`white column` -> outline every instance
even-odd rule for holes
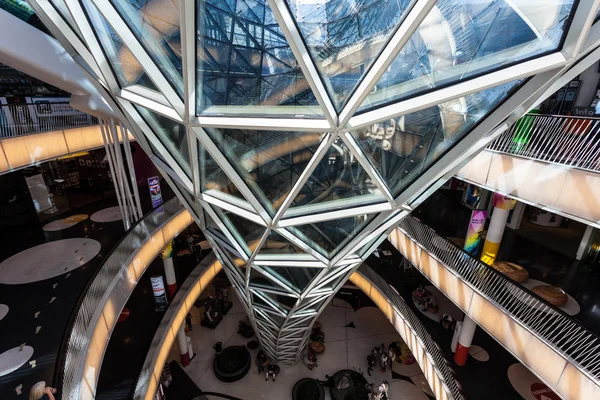
[[[464,318],[458,339],[458,342],[456,350],[454,359],[456,363],[461,366],[465,365],[469,352],[469,351],[476,328],[475,322],[469,317],[465,314]]]

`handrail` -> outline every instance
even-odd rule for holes
[[[118,249],[122,243],[137,226],[149,216],[157,211],[162,205],[149,211],[140,219],[132,224],[132,226],[125,232],[121,238],[105,256],[97,269],[92,274],[83,289],[81,290],[65,328],[60,344],[53,377],[53,387],[57,388],[60,394],[62,391],[62,384],[63,370],[65,367],[68,339],[68,334],[73,330],[73,326],[78,312],[85,297],[95,279],[102,267],[113,254]]]
[[[99,369],[109,339],[119,314],[139,280],[150,263],[161,249],[180,232],[192,222],[191,216],[176,198],[156,209],[137,224],[113,251],[99,270],[85,294],[77,313],[66,347],[62,398],[74,400],[93,398],[95,393]]]
[[[414,217],[408,216],[399,223],[398,228],[427,252],[441,262],[464,282],[534,334],[548,346],[575,366],[596,384],[600,384],[600,338],[588,330],[564,312],[552,306],[530,291],[514,282],[486,264],[474,258],[451,242],[439,235],[432,229]]]
[[[38,133],[82,127],[96,125],[98,124],[98,118],[77,110],[71,107],[68,102],[36,102],[38,103],[16,104],[0,104],[0,138],[8,138]]]
[[[379,292],[385,299],[389,305],[396,309],[397,313],[403,320],[406,325],[413,333],[416,340],[422,348],[425,355],[431,359],[431,366],[435,371],[449,399],[454,400],[459,400],[464,399],[462,392],[450,367],[448,362],[440,349],[419,319],[405,301],[391,286],[387,281],[366,264],[362,264],[355,273],[368,280]],[[349,279],[354,282],[356,276],[354,275]],[[415,349],[410,349],[416,354]],[[410,346],[415,343],[407,343]],[[429,381],[432,376],[428,376]],[[424,367],[419,363],[422,369]]]
[[[489,150],[566,166],[600,173],[600,118],[578,117],[549,115],[527,114],[516,122],[511,128],[496,139],[488,146]]]

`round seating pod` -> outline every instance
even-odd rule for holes
[[[553,305],[558,307],[563,306],[567,303],[568,297],[564,290],[558,287],[550,285],[540,285],[533,288],[532,291],[534,293],[549,303]]]
[[[514,263],[501,261],[502,262],[496,262],[491,266],[495,269],[512,280],[518,283],[522,283],[526,281],[529,277],[528,271],[523,267],[519,265]]]
[[[304,378],[296,382],[292,390],[292,400],[325,400],[325,395],[324,390],[320,383],[316,380],[311,378]]]
[[[251,365],[251,357],[248,349],[244,346],[231,346],[222,350],[221,353],[216,356],[213,362],[213,369],[216,377],[221,381],[230,383],[241,379],[249,372]]]

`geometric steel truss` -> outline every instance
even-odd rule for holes
[[[143,0],[31,0],[32,6],[48,28],[85,69],[108,102],[166,177],[204,232],[246,310],[263,348],[276,363],[295,363],[306,346],[313,323],[337,290],[399,221],[527,109],[588,50],[584,45],[600,0],[553,1],[534,11],[526,1],[357,1],[338,0],[307,2],[291,0]]]

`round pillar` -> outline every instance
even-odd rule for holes
[[[172,257],[173,253],[173,243],[174,242],[170,241],[161,252],[161,257],[163,261],[167,286],[167,292],[169,300],[172,300],[177,288],[176,277],[174,270],[174,266]]]
[[[187,337],[186,337],[183,325],[179,330],[177,335],[178,345],[180,350],[181,360],[182,366],[185,367],[189,365],[191,357],[188,350]]]
[[[495,262],[504,232],[510,212],[516,206],[516,200],[497,193],[495,193],[493,199],[493,204],[494,208],[483,249],[482,251],[481,260],[490,266]]]
[[[468,357],[469,351],[476,328],[475,322],[469,317],[465,313],[464,319],[462,322],[462,326],[460,331],[457,345],[454,359],[456,363],[460,366],[464,366]]]

